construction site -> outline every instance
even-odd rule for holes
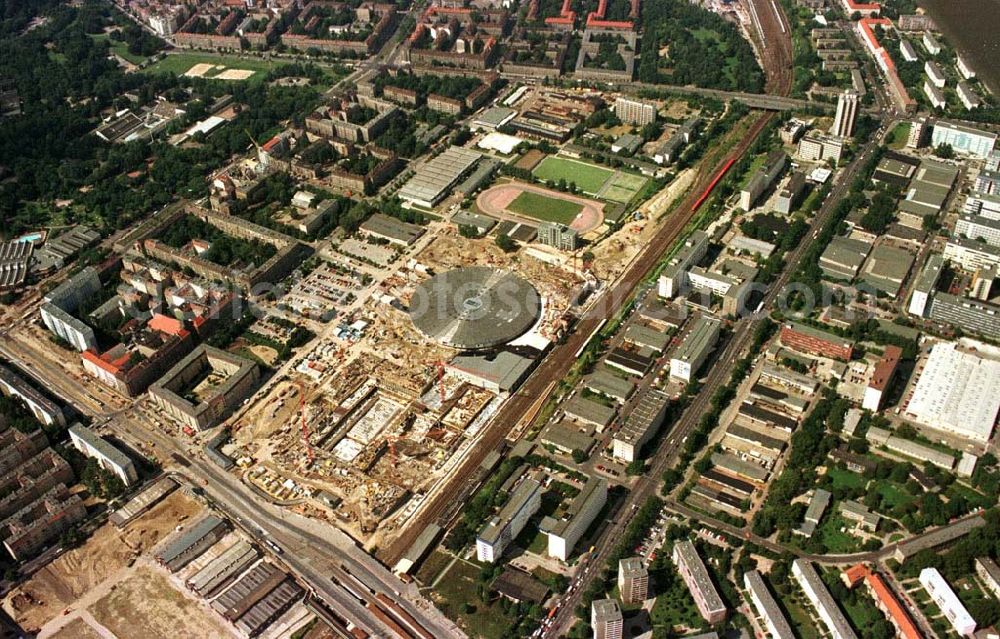
[[[371,548],[405,526],[430,491],[459,465],[490,418],[566,326],[568,310],[585,281],[571,261],[557,268],[530,253],[506,254],[490,239],[478,240],[460,237],[451,226],[434,224],[432,238],[400,268],[387,276],[351,316],[341,318],[342,330],[326,332],[308,354],[290,363],[290,370],[236,417],[232,442],[226,452],[243,468],[244,480],[275,503],[305,515],[327,520]],[[455,312],[427,324],[413,311],[429,289],[436,294],[434,303],[455,303]],[[491,297],[491,286],[511,287],[527,296],[523,308],[500,308]],[[457,336],[491,331],[482,348]]]

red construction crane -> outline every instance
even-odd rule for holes
[[[314,462],[315,458],[314,452],[310,443],[309,436],[309,431],[306,423],[305,408],[305,389],[302,382],[298,380],[297,384],[300,395],[300,407],[301,429],[302,438],[306,449],[310,465]]]
[[[438,376],[438,381],[440,396],[440,401],[443,408],[446,399],[446,395],[445,388],[443,380],[445,369],[443,360],[438,359],[436,363],[437,370]]]

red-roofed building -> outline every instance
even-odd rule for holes
[[[610,21],[605,19],[607,8],[608,0],[599,0],[598,10],[589,12],[586,23],[587,28],[620,29],[631,30],[634,24],[630,21]],[[632,6],[633,14],[637,9],[637,0],[633,0]]]
[[[842,574],[849,587],[854,587],[863,579],[867,586],[868,591],[879,609],[895,627],[898,636],[904,639],[924,639],[912,617],[896,597],[882,576],[874,572],[867,566],[863,564],[858,564],[850,568]]]
[[[545,19],[545,24],[551,26],[558,28],[565,28],[572,29],[576,18],[576,14],[572,9],[572,0],[564,0],[558,17],[550,17]]]
[[[841,0],[844,6],[848,16],[858,13],[867,18],[875,17],[880,15],[881,5],[877,3],[860,3],[853,0]]]
[[[153,330],[143,333],[140,339],[130,346],[119,344],[101,354],[91,350],[81,352],[82,363],[86,372],[114,390],[127,397],[134,397],[145,391],[147,387],[164,374],[172,364],[176,362],[192,350],[194,345],[193,337],[188,330],[182,328],[175,333]]]
[[[876,365],[871,379],[865,391],[862,407],[874,412],[880,409],[885,392],[891,384],[897,370],[902,354],[902,348],[891,344],[885,350],[881,359]]]
[[[146,325],[149,329],[170,335],[179,336],[186,331],[182,322],[174,318],[158,313],[154,313],[152,317]]]
[[[893,27],[891,20],[883,18],[873,18],[869,17],[858,21],[857,26],[862,40],[869,51],[876,61],[878,66],[886,77],[890,91],[899,108],[908,113],[916,111],[916,102],[911,98],[902,82],[898,76],[895,65],[888,51],[881,45],[875,32],[875,27],[879,26],[888,29]]]
[[[806,325],[789,322],[782,327],[780,334],[780,340],[783,345],[801,352],[839,360],[848,361],[853,357],[853,344],[848,340],[827,332]]]

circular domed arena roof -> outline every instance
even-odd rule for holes
[[[526,280],[508,271],[482,266],[459,268],[436,275],[417,287],[411,299],[409,314],[416,328],[428,338],[448,347],[464,350],[475,350],[492,348],[514,340],[529,330],[538,319],[541,311],[541,299],[536,289]]]

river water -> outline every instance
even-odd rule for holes
[[[918,4],[933,18],[949,43],[957,49],[975,70],[980,80],[986,84],[995,95],[1000,95],[1000,0],[918,0]]]

